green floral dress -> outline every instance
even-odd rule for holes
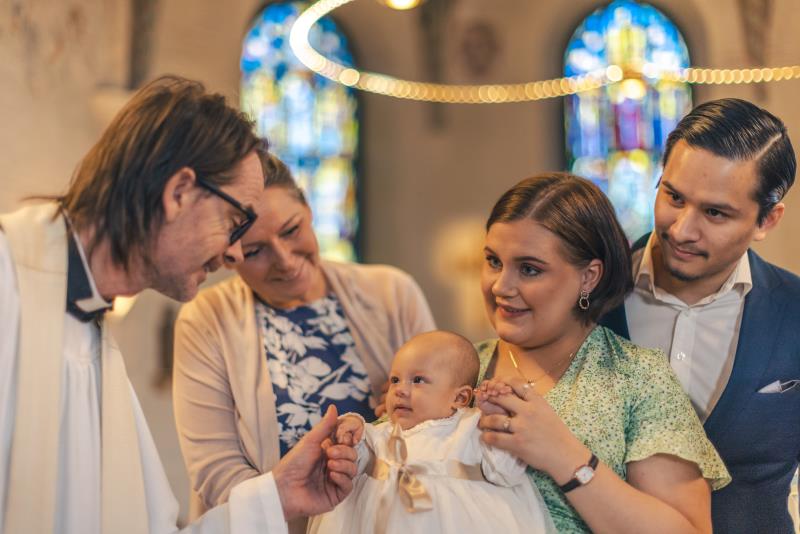
[[[715,491],[730,482],[730,477],[720,457],[707,438],[702,426],[663,353],[657,350],[639,347],[598,325],[586,339],[570,366],[555,386],[544,397],[578,439],[582,441],[604,463],[622,478],[626,480],[626,464],[661,453],[674,455],[698,465],[703,475]],[[554,481],[543,472],[530,469],[529,476],[541,493],[558,531],[566,533],[590,532],[587,526],[568,502]],[[476,345],[481,361],[481,378],[485,373],[495,353],[498,340],[493,338]]]

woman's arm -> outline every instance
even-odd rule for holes
[[[192,304],[190,309],[184,308],[176,321],[175,332],[173,384],[173,401],[178,434],[182,451],[192,488],[200,497],[204,505],[208,508],[227,502],[231,489],[240,482],[257,476],[261,473],[250,464],[241,448],[241,443],[236,424],[237,414],[229,380],[218,340],[213,339],[213,328],[203,325],[203,319]]]
[[[659,532],[671,533],[688,532],[711,532],[710,505],[710,489],[696,465],[671,455],[658,454],[642,460],[628,463],[628,482],[623,481],[615,472],[600,462],[592,481],[565,494],[580,516],[594,532],[626,533]],[[484,432],[483,439],[486,443],[503,449],[518,457],[536,469],[546,472],[557,484],[562,485],[571,479],[576,469],[587,463],[592,453],[586,446],[577,439],[543,398],[531,392],[527,401],[513,394],[497,395],[493,401],[513,415],[508,423],[508,416],[497,414],[485,415],[481,420],[481,428],[492,432]],[[525,394],[522,381],[515,377],[507,380],[519,395]]]
[[[599,464],[592,482],[566,493],[567,499],[593,531],[599,533],[657,533],[712,533],[709,484],[703,479],[697,465],[672,455],[661,454],[627,464],[627,483],[603,463]],[[578,442],[574,453],[564,456],[560,465],[552,467],[548,474],[561,486],[571,479],[575,470],[588,461],[591,453],[584,445]]]

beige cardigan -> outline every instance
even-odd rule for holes
[[[236,276],[201,292],[195,300],[183,307],[176,322],[173,396],[178,434],[192,489],[192,517],[227,501],[231,489],[240,482],[271,470],[279,459],[278,429],[275,403],[264,346],[257,329],[253,293],[240,277]],[[429,307],[419,287],[408,274],[389,266],[332,263],[324,261],[321,266],[330,287],[340,301],[358,352],[366,368],[375,396],[387,378],[393,353],[411,336],[436,328]]]

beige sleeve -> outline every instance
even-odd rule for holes
[[[437,329],[431,310],[421,289],[415,280],[408,274],[400,271],[400,278],[398,282],[398,300],[400,307],[399,314],[404,330],[406,340],[418,334]]]
[[[209,310],[201,308],[197,302],[183,306],[175,325],[173,399],[176,423],[180,444],[192,488],[207,509],[228,501],[231,489],[240,482],[255,477],[260,474],[246,458],[242,449],[236,423],[237,414],[226,366],[220,349],[220,334]]]

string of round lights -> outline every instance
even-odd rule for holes
[[[687,68],[676,71],[666,71],[650,68],[638,73],[624,72],[621,66],[615,65],[585,75],[567,77],[523,83],[472,85],[439,84],[405,80],[382,74],[358,70],[328,59],[312,47],[309,41],[309,32],[317,21],[334,10],[356,0],[319,0],[300,15],[291,29],[290,45],[297,58],[307,67],[318,74],[333,81],[368,92],[404,99],[430,102],[479,104],[533,101],[564,96],[619,82],[630,75],[649,78],[658,78],[693,84],[746,84],[798,79],[800,75],[800,66],[734,69]]]

